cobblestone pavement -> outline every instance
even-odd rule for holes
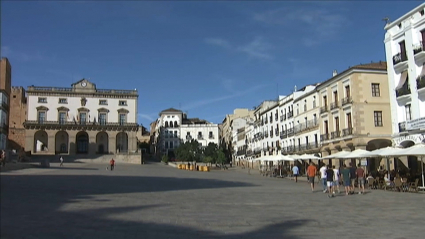
[[[106,165],[77,163],[67,164],[61,168],[54,162],[51,168],[30,168],[17,171],[1,172],[1,226],[0,237],[4,239],[25,238],[115,238],[275,238],[383,238],[387,239],[416,238],[423,238],[425,234],[422,225],[425,221],[423,206],[425,195],[418,193],[403,193],[374,190],[364,195],[338,196],[330,198],[318,189],[313,194],[306,182],[295,182],[290,180],[264,177],[254,174],[248,175],[246,170],[234,169],[223,171],[197,172],[180,170],[161,164],[131,165],[118,165],[114,171],[106,171]]]

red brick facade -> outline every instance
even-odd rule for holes
[[[9,133],[8,137],[9,141],[9,149],[16,149],[17,151],[25,147],[25,129],[23,125],[26,119],[27,112],[27,108],[25,90],[21,87],[12,87],[10,98],[10,102],[9,125]]]

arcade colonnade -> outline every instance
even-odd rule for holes
[[[137,139],[135,131],[105,131],[83,130],[52,130],[48,129],[44,130],[31,129],[27,129],[26,132],[25,142],[26,150],[30,150],[32,154],[47,154],[51,155],[60,154],[74,155],[79,154],[109,154],[132,153],[137,151]]]

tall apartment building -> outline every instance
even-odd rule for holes
[[[386,62],[378,62],[369,64],[357,65],[352,67],[339,74],[334,73],[333,77],[317,86],[317,90],[320,98],[320,140],[322,145],[321,150],[322,156],[326,156],[342,150],[351,151],[357,149],[375,150],[376,149],[391,146],[391,133],[392,129],[391,112],[388,91],[387,67]],[[375,169],[375,162],[371,159],[370,166]],[[337,164],[341,163],[335,160],[328,163]]]
[[[18,152],[24,150],[25,146],[25,130],[24,123],[26,119],[27,115],[27,103],[26,92],[23,87],[12,87],[10,101],[9,129],[9,148]]]
[[[137,107],[138,95],[137,90],[119,90],[97,89],[96,85],[86,79],[83,79],[72,84],[70,88],[62,87],[47,87],[29,86],[27,90],[27,99],[28,109],[27,118],[24,123],[25,131],[25,150],[30,151],[34,154],[66,154],[70,155],[81,154],[122,154],[133,153],[137,151],[137,140],[136,133],[139,128],[137,121]]]
[[[294,152],[298,154],[311,154],[315,155],[320,153],[320,142],[319,119],[320,112],[319,111],[320,107],[319,106],[318,93],[316,89],[316,85],[310,85],[306,86],[299,90],[296,94],[301,94],[293,100],[294,109],[294,133],[295,143]]]
[[[219,134],[220,143],[221,147],[225,148],[227,152],[226,156],[227,156],[229,160],[234,158],[235,153],[234,150],[232,143],[232,131],[231,126],[234,119],[246,117],[250,117],[252,118],[254,114],[253,110],[246,109],[240,108],[242,109],[235,109],[233,113],[234,114],[230,114],[226,115],[222,122],[219,126]]]
[[[390,101],[392,118],[392,138],[394,146],[403,147],[409,147],[415,144],[425,143],[425,40],[425,2],[396,20],[389,23],[385,26],[386,33],[384,38],[388,70],[389,97]],[[413,165],[417,164],[416,158],[409,158],[407,165]]]
[[[7,149],[8,147],[9,120],[10,104],[11,82],[11,66],[7,58],[2,58],[0,64],[0,149]]]
[[[270,111],[271,108],[276,108],[279,102],[272,100],[265,100],[260,105],[255,108],[254,112],[254,157],[257,158],[262,156],[267,155],[271,152],[272,148],[271,147],[271,142],[269,138],[269,130],[271,125],[269,123],[269,118],[272,113]],[[267,138],[266,136],[267,133]]]

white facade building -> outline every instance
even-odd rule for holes
[[[279,136],[281,141],[281,153],[287,155],[285,154],[290,154],[294,153],[295,147],[294,148],[295,143],[294,134],[295,136],[294,129],[294,116],[293,107],[294,93],[289,94],[291,95],[280,97],[279,102],[279,110],[282,116],[281,123],[281,128]]]
[[[264,138],[262,141],[262,147],[264,151],[265,149],[267,155],[273,155],[277,154],[278,150],[280,149],[279,126],[279,104],[276,100],[273,105],[271,105],[264,110],[261,116],[264,122],[263,128],[263,132]]]
[[[27,118],[24,124],[26,131],[25,148],[33,153],[52,154],[91,154],[130,153],[138,151],[136,133],[138,129],[137,118],[137,108],[138,94],[136,90],[109,90],[97,89],[96,85],[85,79],[83,79],[71,85],[71,88],[57,87],[45,87],[29,86],[27,92],[27,103],[28,111]]]
[[[197,118],[187,118],[187,115],[180,110],[170,108],[160,112],[159,117],[156,122],[153,140],[155,147],[156,153],[167,155],[174,158],[174,149],[179,147],[180,143],[194,139],[198,141],[202,147],[206,147],[210,142],[219,145],[219,131],[218,124],[214,124]]]
[[[319,122],[320,110],[318,97],[318,93],[315,85],[309,85],[300,90],[297,94],[301,93],[302,95],[294,99],[294,117],[295,147],[294,152],[298,154],[305,154],[303,153],[311,154],[320,153],[320,135]]]
[[[385,45],[387,64],[390,95],[392,123],[393,129],[393,145],[396,146],[408,147],[414,144],[425,142],[425,41],[425,2],[403,16],[385,26]]]
[[[269,132],[268,131],[270,127],[269,123],[269,119],[267,117],[267,124],[266,119],[265,113],[269,111],[271,107],[276,107],[276,101],[266,100],[268,101],[264,101],[255,109],[254,114],[255,119],[254,124],[254,145],[253,143],[254,151],[254,157],[260,157],[269,153],[267,147],[267,142],[269,142],[269,146],[272,144],[268,140]],[[265,136],[267,132],[267,137]],[[269,115],[270,117],[270,112]]]

